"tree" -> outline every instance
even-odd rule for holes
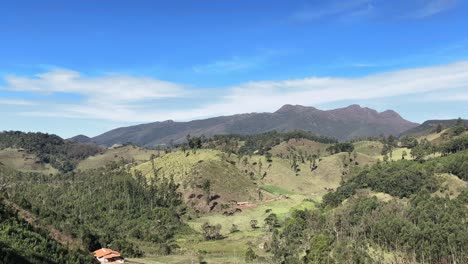
[[[215,225],[211,225],[209,222],[205,222],[202,226],[202,233],[204,240],[217,240],[222,238],[220,231],[222,227],[220,224]]]
[[[206,198],[206,203],[209,204],[211,200],[211,181],[209,179],[205,179],[202,184],[202,188],[205,194]]]
[[[258,226],[258,221],[254,219],[250,220],[250,225],[252,229],[257,229],[258,228],[257,224]]]
[[[279,223],[279,221],[276,214],[272,213],[267,216],[264,221],[266,226],[267,226],[268,231],[273,231],[273,229],[280,226]]]
[[[235,233],[240,231],[237,225],[236,224],[232,224],[231,228],[230,229],[230,233]]]
[[[442,125],[439,123],[436,128],[436,133],[441,133],[442,129]]]
[[[249,247],[246,252],[245,255],[245,261],[248,262],[253,262],[257,259],[257,255],[255,253],[252,248]]]
[[[426,139],[423,139],[418,145],[411,150],[411,156],[417,161],[421,161],[425,158],[424,157],[433,152],[433,148],[431,143]]]

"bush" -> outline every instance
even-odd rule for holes
[[[255,253],[252,248],[249,247],[246,252],[245,255],[245,261],[248,262],[253,262],[257,259],[257,255]]]

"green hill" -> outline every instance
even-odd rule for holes
[[[254,181],[246,174],[241,172],[236,166],[234,156],[228,157],[225,153],[215,150],[202,149],[195,152],[191,151],[176,151],[134,167],[134,171],[141,171],[147,178],[160,177],[173,177],[180,187],[187,204],[200,211],[206,212],[215,210],[218,211],[228,207],[232,201],[254,201],[258,199],[258,191]],[[209,183],[209,192],[203,187],[205,183]]]

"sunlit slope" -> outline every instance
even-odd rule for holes
[[[234,161],[225,154],[219,151],[206,149],[194,151],[176,151],[150,161],[139,165],[134,168],[134,172],[141,171],[143,175],[149,179],[153,177],[173,177],[175,181],[179,183],[185,199],[188,204],[201,211],[221,210],[236,201],[256,201],[259,197],[258,188],[253,180],[246,174],[239,171]],[[205,187],[207,182],[209,182],[209,188]]]
[[[327,155],[326,148],[331,144],[326,144],[306,139],[291,139],[286,142],[282,142],[272,148],[270,152],[273,156],[280,157],[280,156],[285,157],[292,151],[301,152],[309,154],[319,154],[323,156]]]
[[[353,144],[356,152],[357,152],[368,155],[369,156],[380,156],[383,148],[383,144],[381,142],[377,141],[359,141],[354,143]]]
[[[81,170],[97,168],[105,165],[110,163],[114,161],[118,161],[123,160],[128,163],[133,162],[139,164],[150,160],[152,155],[159,155],[165,152],[161,151],[146,149],[130,145],[126,146],[111,149],[107,149],[104,153],[97,155],[89,157],[78,164],[77,169],[81,169]]]
[[[36,155],[10,148],[0,150],[0,165],[1,165],[17,170],[27,172],[40,172],[46,174],[51,174],[57,173],[57,170],[48,164],[44,164],[40,162]]]

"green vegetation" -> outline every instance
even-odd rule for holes
[[[437,173],[457,171],[454,174],[465,180],[468,169],[466,163],[468,152],[462,152],[446,157],[436,158],[423,163],[402,160],[395,162],[377,164],[369,168],[365,168],[355,173],[335,191],[324,196],[321,210],[311,211],[298,211],[290,218],[286,220],[284,228],[272,237],[272,251],[279,263],[321,263],[325,261],[333,263],[372,263],[384,258],[383,254],[369,255],[370,248],[379,248],[385,251],[395,251],[404,252],[403,261],[422,261],[429,263],[464,262],[468,257],[468,226],[464,223],[468,214],[468,189],[463,189],[458,196],[452,198],[430,195],[441,187],[438,181]],[[409,198],[408,202],[396,198],[387,202],[378,200],[375,196],[361,196],[357,191],[363,188],[369,188],[374,191],[389,194],[394,197]]]
[[[294,194],[293,192],[286,190],[278,186],[272,185],[265,185],[261,187],[261,189],[273,194],[282,195],[287,195]]]
[[[104,152],[89,157],[79,162],[76,168],[80,170],[95,169],[102,167],[116,161],[122,161],[128,164],[137,165],[149,161],[153,157],[158,157],[164,155],[164,151],[147,149],[131,145],[125,145],[125,146],[109,149]]]
[[[63,172],[68,172],[73,170],[79,161],[101,152],[101,148],[95,145],[89,144],[76,144],[68,142],[55,135],[39,133],[25,133],[17,131],[12,131],[8,132],[0,132],[0,149],[11,148],[23,149],[29,153],[36,155],[40,162],[53,165],[51,166]]]
[[[28,239],[23,242],[2,232],[12,229],[11,221],[16,222],[13,229],[27,228],[26,235],[52,245],[51,256],[59,252],[63,263],[82,263],[88,253],[75,251],[76,247],[86,251],[102,247],[111,247],[137,263],[285,263],[463,263],[468,257],[468,228],[465,221],[468,216],[468,165],[467,134],[452,127],[443,127],[440,131],[434,126],[437,137],[430,141],[430,134],[417,138],[407,136],[399,139],[392,136],[340,143],[305,132],[267,133],[251,136],[229,135],[206,138],[202,136],[187,136],[187,142],[162,150],[150,150],[129,145],[106,150],[68,142],[47,134],[4,133],[0,153],[0,189],[6,202],[34,216],[34,227],[22,222],[26,214],[3,214],[0,224],[1,257],[34,259],[46,253],[40,248],[39,255],[17,254],[30,246]],[[67,169],[53,170],[50,165],[69,162],[73,166]],[[65,154],[69,149],[97,150],[79,155]],[[53,234],[55,229],[72,240],[66,243]]]
[[[139,240],[150,241],[160,248],[162,254],[170,252],[174,246],[174,235],[183,225],[180,220],[183,210],[181,195],[177,190],[178,186],[172,179],[163,177],[147,179],[140,174],[135,177],[120,164],[115,163],[105,167],[90,171],[45,176],[40,174],[15,172],[0,167],[0,173],[3,177],[3,181],[8,182],[7,191],[9,199],[24,208],[39,216],[45,223],[51,224],[60,230],[80,240],[88,250],[92,251],[101,247],[110,246],[128,256],[139,256],[143,253],[130,241],[134,239]]]
[[[382,143],[378,141],[370,141],[366,140],[364,141],[359,141],[354,143],[354,149],[356,152],[364,154],[370,156],[377,156],[381,155],[383,147]]]
[[[42,163],[36,155],[15,149],[11,148],[0,149],[0,163],[7,167],[12,168],[16,170],[27,172],[40,172],[44,174],[54,174],[58,172],[58,170],[54,168],[49,164]]]
[[[25,263],[42,264],[55,263],[59,264],[66,263],[72,264],[73,263],[89,263],[93,260],[84,252],[71,251],[51,238],[46,234],[32,228],[28,223],[23,220],[18,218],[10,208],[6,207],[0,197],[0,263]]]
[[[344,143],[337,143],[327,148],[327,152],[328,151],[331,153],[329,154],[334,154],[342,152],[346,152],[350,153],[354,151],[354,146],[352,143],[346,142]]]
[[[213,137],[213,140],[219,142],[225,142],[233,139],[245,142],[244,145],[239,148],[238,153],[246,155],[256,153],[262,155],[268,151],[274,146],[284,141],[287,141],[291,139],[307,139],[309,140],[327,144],[336,143],[337,140],[326,137],[318,136],[310,132],[302,131],[293,131],[280,133],[275,131],[252,135],[218,135]]]

